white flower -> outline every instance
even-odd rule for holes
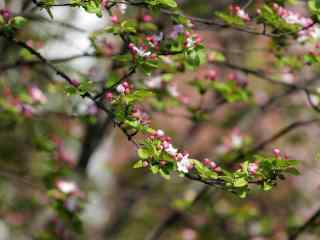
[[[186,48],[190,48],[194,46],[196,42],[192,37],[188,37],[190,38],[187,38],[186,43]]]
[[[188,173],[190,169],[191,169],[193,165],[192,166],[192,162],[189,158],[189,154],[185,154],[177,163],[178,171],[181,172]]]
[[[165,134],[163,130],[159,129],[156,131],[156,135],[160,137],[164,136]]]
[[[35,86],[31,86],[33,87],[30,87],[29,92],[31,98],[36,102],[42,103],[43,104],[47,102],[47,98],[39,88]]]
[[[311,95],[310,98],[311,102],[315,105],[317,105],[315,106],[319,105],[320,101],[319,96],[315,95]]]
[[[242,9],[241,9],[237,11],[237,16],[244,20],[249,21],[250,19],[249,15]]]
[[[117,86],[116,89],[117,92],[122,94],[125,93],[125,89],[126,90],[124,86],[121,84]]]
[[[231,137],[231,145],[236,148],[242,147],[241,146],[243,143],[243,138],[238,134],[233,134]]]
[[[255,163],[251,163],[248,165],[248,169],[249,173],[253,174],[257,174],[256,173],[258,169],[258,165]]]
[[[150,88],[153,89],[157,89],[161,88],[162,82],[162,77],[160,76],[155,76],[157,77],[150,78],[145,81],[145,85]]]
[[[180,95],[177,89],[177,86],[175,84],[172,84],[168,85],[167,89],[171,96],[176,97],[178,97]]]
[[[146,51],[142,48],[140,46],[140,48],[132,44],[131,47],[131,48],[135,53],[141,57],[147,57],[151,56],[152,53],[150,51]]]
[[[174,156],[177,154],[178,150],[177,149],[173,147],[173,145],[169,143],[170,144],[166,144],[165,149],[165,150],[169,155]]]
[[[311,37],[313,37],[315,39],[319,39],[320,37],[320,28],[318,24],[317,26],[313,27],[311,33],[310,32]]]
[[[62,192],[66,194],[74,193],[74,192],[78,191],[78,188],[75,182],[69,181],[59,180],[57,183],[57,188]]]
[[[127,4],[121,3],[118,4],[119,9],[122,14],[125,14],[127,9]]]

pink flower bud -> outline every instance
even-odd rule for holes
[[[254,174],[253,175],[257,173],[258,167],[259,166],[255,163],[250,163],[248,166],[248,170],[250,174]]]
[[[207,79],[212,80],[216,80],[217,76],[217,71],[215,69],[211,69],[207,72],[206,77]]]
[[[111,92],[107,92],[105,95],[105,99],[110,102],[113,100],[113,93]]]
[[[279,148],[275,148],[273,149],[273,153],[276,157],[280,157],[281,152]]]
[[[112,16],[111,17],[112,24],[113,22],[114,24],[118,23],[119,20],[117,16],[116,15],[114,15]]]
[[[108,0],[101,0],[101,3],[102,7],[106,8],[108,4]]]
[[[144,15],[143,17],[143,21],[146,22],[151,22],[152,21],[152,17],[149,15]]]
[[[70,82],[73,86],[78,87],[80,85],[80,81],[77,79],[71,79]]]
[[[4,19],[7,23],[10,19],[11,19],[12,15],[11,11],[8,9],[0,9],[0,14]]]
[[[145,168],[149,166],[149,163],[146,161],[143,162],[143,167],[145,167]]]
[[[33,87],[29,87],[29,94],[33,101],[36,102],[43,104],[47,102],[47,98],[40,89],[36,86],[31,86]]]
[[[212,170],[216,169],[218,167],[216,163],[212,161],[210,161],[209,166]]]

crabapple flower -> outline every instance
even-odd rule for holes
[[[125,14],[127,9],[127,4],[121,3],[119,3],[118,6],[119,9],[122,14]]]
[[[235,129],[234,131],[233,129],[233,133],[232,131],[230,142],[231,140],[231,146],[235,148],[240,148],[242,146],[243,142],[243,138],[240,133],[240,130],[239,129]]]
[[[274,148],[273,151],[273,153],[276,157],[280,157],[281,153],[281,150],[278,148]]]
[[[110,0],[101,0],[101,3],[102,7],[106,8],[108,4],[108,1]]]
[[[12,12],[8,9],[0,9],[0,14],[7,23],[11,18],[12,16]]]
[[[118,17],[116,15],[112,15],[114,16],[111,16],[111,22],[115,24],[116,23],[119,21]]]
[[[177,97],[181,94],[178,92],[177,85],[175,84],[171,84],[167,86],[167,89],[170,95],[174,97]]]
[[[174,148],[172,144],[166,141],[164,141],[162,145],[166,153],[167,153],[172,156],[176,156],[176,155],[178,151],[176,148]]]
[[[28,118],[32,117],[32,115],[33,115],[35,111],[33,107],[29,105],[25,104],[21,104],[20,106],[20,110],[23,116],[27,117]]]
[[[201,43],[202,39],[202,38],[199,34],[189,35],[191,34],[187,32],[187,34],[186,32],[187,38],[185,43],[185,47],[188,48],[192,48],[196,46]]]
[[[180,34],[183,33],[185,28],[184,27],[182,24],[178,24],[180,25],[175,25],[173,30],[170,34],[170,37],[174,39]]]
[[[146,22],[151,22],[152,21],[152,17],[149,15],[144,15],[143,17],[143,21]]]
[[[75,193],[79,191],[78,187],[75,182],[71,181],[70,181],[61,180],[57,181],[56,185],[58,189],[62,192],[66,194],[70,194]]]
[[[113,93],[111,92],[107,92],[104,97],[105,97],[106,100],[110,102],[113,100]]]
[[[141,57],[148,57],[152,55],[153,54],[149,51],[148,51],[145,49],[144,48],[135,46],[133,43],[130,43],[129,46],[129,48],[133,54],[136,54]]]
[[[189,158],[189,154],[182,154],[180,152],[177,156],[177,161],[178,159],[177,165],[177,169],[179,172],[188,173],[193,166],[192,162]]]
[[[148,88],[153,89],[160,89],[162,85],[162,76],[158,75],[160,76],[156,76],[152,78],[147,79],[145,82],[145,84]]]
[[[165,136],[165,134],[163,130],[159,129],[158,129],[155,134],[158,136],[156,137],[161,137]]]
[[[195,240],[197,239],[197,235],[196,231],[195,231],[192,229],[186,228],[188,229],[184,229],[181,234],[182,236],[182,240]]]
[[[273,7],[279,16],[288,23],[291,24],[296,24],[301,26],[305,28],[312,25],[313,24],[313,20],[310,18],[303,17],[299,15],[299,14],[292,11],[286,9],[282,7],[277,4],[273,4]]]
[[[259,167],[258,166],[256,163],[249,163],[248,167],[248,171],[249,173],[254,175],[255,174],[256,174]]]
[[[130,86],[128,82],[124,82],[120,84],[116,87],[116,91],[121,94],[126,94],[130,93]]]
[[[40,89],[36,86],[32,86],[27,90],[29,90],[29,94],[33,101],[36,102],[43,104],[47,102],[47,98]]]
[[[235,15],[242,19],[242,20],[246,21],[250,21],[250,17],[249,16],[244,10],[240,8],[240,6],[233,4],[229,7],[230,12]]]
[[[217,76],[217,71],[214,69],[210,69],[207,73],[205,77],[209,80],[216,80]]]

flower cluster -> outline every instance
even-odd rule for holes
[[[191,159],[189,158],[189,154],[187,153],[181,152],[176,148],[172,145],[172,141],[171,137],[165,135],[164,131],[162,130],[157,130],[155,133],[150,136],[150,139],[155,140],[160,140],[160,144],[159,148],[164,151],[174,159],[177,161],[177,170],[180,172],[187,173],[193,168],[193,164]]]
[[[243,9],[242,10],[240,6],[235,4],[231,4],[229,7],[229,9],[230,13],[237,16],[243,20],[246,21],[250,21],[250,17]]]
[[[116,87],[116,91],[121,94],[129,94],[133,87],[126,81],[122,83],[121,83]],[[111,96],[110,93],[106,93],[110,95],[108,96],[112,98],[112,94]]]
[[[161,31],[158,35],[154,35],[156,34],[146,36],[146,39],[148,43],[151,47],[157,49],[155,50],[159,50],[161,41],[163,40],[163,34]]]
[[[0,16],[2,16],[2,17],[5,22],[9,22],[9,21],[12,17],[13,16],[11,11],[8,9],[0,9]]]
[[[221,167],[219,166],[213,161],[207,158],[206,158],[202,161],[205,166],[213,171],[219,173],[217,172],[221,172]]]
[[[279,159],[289,159],[288,155],[286,154],[282,154],[280,149],[279,148],[275,148],[271,151],[273,151],[273,153],[275,156],[276,157]]]
[[[5,88],[4,91],[3,95],[4,95],[9,106],[13,107],[16,111],[20,113],[25,117],[32,117],[35,112],[35,107],[31,104],[44,104],[47,102],[47,98],[44,94],[38,87],[34,85],[28,88],[28,97],[29,95],[31,101],[30,102],[26,102],[22,100],[17,96],[14,96],[10,88]]]
[[[150,116],[139,107],[135,106],[132,111],[132,115],[140,124],[145,125],[149,124],[150,122]]]
[[[313,20],[310,18],[303,17],[299,14],[295,12],[288,10],[282,7],[275,3],[274,5],[273,3],[273,8],[280,17],[290,24],[296,24],[301,26],[305,28],[312,25],[313,24]]]
[[[216,70],[215,69],[211,69],[206,73],[205,78],[212,81],[217,79],[218,74]]]
[[[47,98],[43,93],[38,87],[34,85],[34,86],[29,87],[28,91],[29,93],[29,95],[34,103],[39,103],[44,104],[46,103],[48,99]]]
[[[248,172],[253,175],[255,175],[257,172],[259,168],[258,164],[256,163],[249,163],[248,166]]]
[[[186,36],[185,47],[189,49],[189,48],[193,48],[200,44],[202,41],[202,37],[197,33],[191,34],[191,33],[187,31],[185,34]]]
[[[150,51],[148,51],[148,47],[146,46],[138,47],[134,44],[132,43],[131,42],[128,46],[130,50],[132,55],[134,56],[138,55],[139,57],[146,58],[151,56],[152,54],[152,52]]]

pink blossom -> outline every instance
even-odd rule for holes
[[[11,18],[12,16],[12,12],[8,9],[0,9],[0,14],[7,23]]]
[[[114,16],[111,16],[111,19],[112,23],[116,24],[119,20],[117,16],[116,15],[112,15]]]
[[[255,174],[256,174],[258,169],[258,165],[255,163],[249,163],[248,168],[249,173],[254,175]]]
[[[281,153],[281,150],[278,148],[274,148],[273,151],[273,153],[276,157],[280,157]]]
[[[112,92],[108,92],[106,93],[105,94],[105,99],[110,102],[113,100],[113,93]]]
[[[207,79],[212,80],[216,80],[217,76],[217,71],[215,69],[211,69],[207,72],[206,77]]]
[[[43,104],[47,102],[47,98],[40,89],[36,86],[33,86],[29,88],[29,94],[33,101],[36,102]]]
[[[108,4],[108,1],[110,0],[101,0],[101,3],[102,7],[106,8]]]
[[[66,194],[71,194],[75,193],[79,191],[78,187],[75,182],[71,181],[70,181],[61,180],[57,181],[56,185],[58,189],[62,192]]]
[[[151,22],[152,21],[152,17],[149,15],[144,15],[143,17],[143,21],[146,22]]]
[[[188,173],[193,167],[192,161],[189,158],[189,154],[180,154],[180,152],[177,156],[178,161],[177,164],[177,169],[179,172]]]
[[[126,88],[122,85],[124,84],[120,84],[116,87],[116,91],[121,94],[124,94],[126,92]]]

